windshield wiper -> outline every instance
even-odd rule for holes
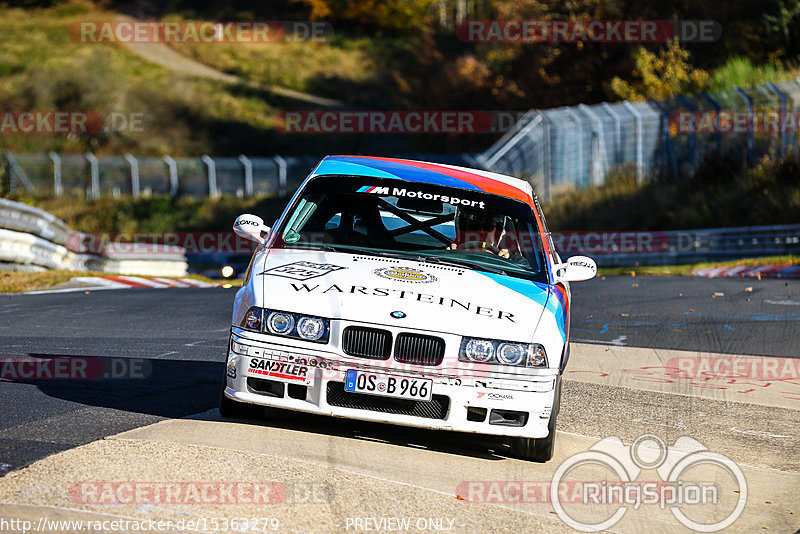
[[[444,265],[458,267],[467,267],[471,269],[487,271],[495,274],[508,275],[506,271],[497,267],[486,266],[482,264],[479,264],[464,260],[452,259],[441,259],[440,257],[432,256],[421,257],[419,261]]]

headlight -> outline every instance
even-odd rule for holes
[[[247,329],[259,332],[261,331],[262,315],[263,310],[261,308],[251,307],[247,312],[244,317],[242,321],[240,326]]]
[[[545,352],[543,347],[540,345],[530,345],[528,352],[528,366],[545,366],[547,365]]]
[[[491,341],[478,339],[470,339],[466,344],[464,351],[465,355],[469,360],[481,362],[486,362],[494,355],[495,351],[494,345]]]
[[[500,363],[511,365],[516,365],[523,361],[526,353],[527,346],[521,344],[511,343],[503,343],[498,346],[496,353],[497,359]]]
[[[325,323],[322,319],[309,317],[300,317],[297,326],[297,332],[301,338],[308,340],[315,341],[321,338],[325,332]]]
[[[460,361],[527,367],[547,367],[547,362],[545,348],[539,344],[517,343],[495,340],[464,337],[462,341],[459,357]]]
[[[330,320],[324,318],[301,315],[288,312],[251,307],[243,317],[240,326],[245,329],[268,334],[283,336],[319,343],[325,343],[329,342]]]
[[[268,330],[272,333],[277,334],[288,334],[293,330],[295,322],[294,317],[290,314],[278,312],[271,312],[268,318],[267,323]]]

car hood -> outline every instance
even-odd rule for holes
[[[271,309],[294,312],[336,319],[473,336],[526,342],[531,340],[551,295],[547,285],[512,277],[455,267],[373,256],[317,251],[275,249],[262,252],[253,265],[251,282],[254,296],[264,299],[256,304]]]

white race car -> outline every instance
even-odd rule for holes
[[[553,245],[540,208],[529,182],[489,172],[433,163],[375,157],[331,156],[322,160],[298,190],[272,229],[255,215],[241,215],[234,224],[234,232],[259,243],[235,300],[220,411],[225,417],[255,417],[263,406],[416,427],[511,437],[513,455],[544,462],[552,456],[562,374],[569,355],[569,281],[590,279],[597,271],[593,259],[575,256],[563,263]]]

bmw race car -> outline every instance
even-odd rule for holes
[[[235,299],[220,410],[224,417],[254,416],[268,407],[424,428],[511,437],[513,455],[544,462],[552,457],[563,372],[569,357],[570,281],[590,279],[597,271],[593,259],[575,256],[563,263],[554,247],[540,207],[529,182],[489,172],[447,165],[378,157],[332,156],[323,159],[300,187],[271,229],[256,215],[240,215],[234,224],[235,233],[259,243]]]

